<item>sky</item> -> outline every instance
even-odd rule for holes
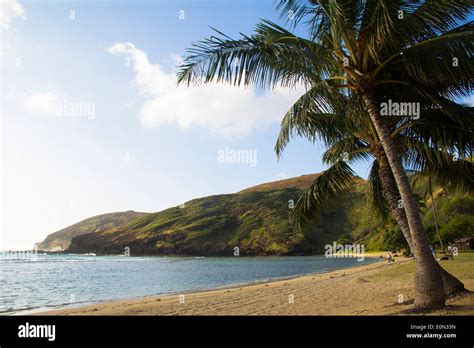
[[[188,87],[176,85],[176,67],[192,43],[212,35],[211,26],[235,38],[240,32],[249,34],[261,18],[279,21],[272,0],[102,1],[44,1],[0,0],[1,41],[0,54],[1,84],[0,88],[1,170],[0,249],[28,249],[51,233],[94,215],[125,210],[156,212],[197,197],[234,192],[260,183],[323,171],[326,167],[321,163],[322,147],[298,138],[292,141],[278,162],[273,149],[279,130],[279,122],[292,103],[303,93],[303,89],[267,91],[219,85]],[[366,177],[370,168],[370,162],[362,162],[353,167],[359,176]],[[234,150],[248,155],[236,163],[227,156]]]

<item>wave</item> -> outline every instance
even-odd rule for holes
[[[69,302],[60,303],[54,304],[45,304],[37,306],[32,306],[16,308],[12,308],[12,307],[4,309],[0,309],[0,315],[26,315],[33,312],[39,312],[45,310],[56,309],[68,307],[73,307],[82,305],[92,303],[91,301],[78,301],[73,303]]]

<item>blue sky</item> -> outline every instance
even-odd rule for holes
[[[48,234],[93,215],[123,210],[157,211],[197,197],[233,192],[259,183],[321,171],[321,147],[299,140],[292,142],[279,162],[272,149],[279,130],[279,120],[301,91],[259,92],[228,87],[176,88],[174,67],[191,43],[209,36],[212,26],[234,37],[240,32],[250,33],[260,18],[278,21],[272,0],[148,1],[38,1],[6,0],[2,5],[1,89],[2,103],[2,238],[0,248],[29,248]],[[218,152],[226,148],[233,150],[248,150],[257,152],[256,167],[245,163],[219,163]],[[70,114],[58,112],[58,104],[85,108]],[[367,177],[370,163],[361,163],[354,168],[360,176]]]

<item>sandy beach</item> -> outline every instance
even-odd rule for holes
[[[169,295],[159,295],[136,299],[115,301],[38,313],[40,315],[397,315],[412,314],[414,291],[413,287],[415,264],[413,259],[397,258],[393,264],[382,261],[371,264],[337,271],[251,285],[238,286],[215,290]],[[468,290],[474,291],[474,269],[471,255],[466,261],[462,258],[452,261],[442,261],[442,266],[455,275],[463,282]],[[474,315],[474,293],[449,299],[447,309],[429,312],[438,315]]]

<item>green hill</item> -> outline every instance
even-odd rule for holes
[[[344,198],[327,207],[322,213],[316,224],[304,234],[295,232],[290,224],[289,216],[291,200],[296,202],[302,189],[310,185],[315,176],[314,174],[264,184],[249,188],[238,193],[205,197],[186,202],[184,207],[173,207],[160,212],[144,215],[116,228],[74,237],[67,252],[92,252],[100,254],[111,254],[122,253],[129,247],[132,255],[152,254],[173,255],[233,255],[235,246],[239,248],[240,255],[305,255],[323,252],[325,245],[348,235],[353,239],[370,235],[382,225],[381,221],[372,217],[366,204],[365,187],[362,180],[358,180],[353,189],[346,194]]]
[[[296,177],[285,179],[275,181],[261,184],[248,188],[238,192],[239,193],[254,192],[259,191],[257,192],[262,192],[272,190],[292,188],[302,189],[306,189],[312,184],[314,180],[319,174],[307,174]]]
[[[311,174],[254,186],[234,194],[215,195],[192,200],[179,207],[174,207],[155,213],[139,213],[131,212],[107,214],[88,219],[48,236],[39,246],[49,250],[59,246],[73,253],[121,254],[129,250],[132,255],[182,255],[205,256],[232,256],[237,246],[240,255],[304,255],[322,253],[325,245],[336,241],[343,244],[354,243],[364,244],[367,250],[390,250],[403,248],[404,240],[396,224],[392,221],[384,222],[374,215],[367,203],[366,194],[367,186],[365,180],[357,179],[349,191],[324,209],[314,225],[306,233],[295,232],[290,223],[289,217],[291,202],[296,202],[302,190],[309,186],[317,174]],[[474,227],[472,204],[473,196],[449,193],[437,187],[435,199],[441,236],[444,242],[472,233]],[[438,239],[434,227],[430,196],[418,190],[425,226],[434,245]]]
[[[138,217],[145,215],[145,213],[130,211],[119,212],[100,215],[89,218],[63,229],[49,235],[41,242],[36,244],[39,250],[48,251],[61,251],[66,249],[69,247],[72,238],[83,234],[105,230],[122,225]]]

